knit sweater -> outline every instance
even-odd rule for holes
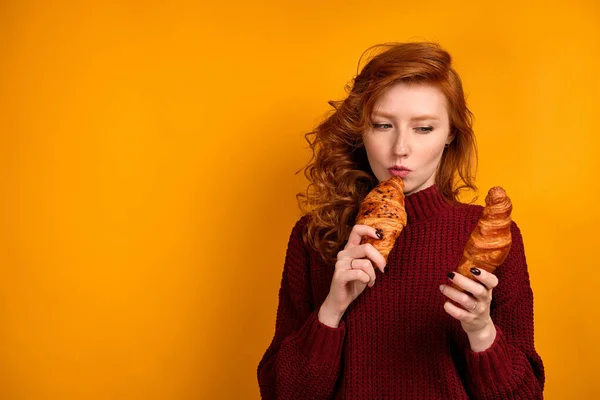
[[[389,256],[385,273],[377,272],[376,285],[367,288],[347,309],[337,329],[327,326],[318,321],[319,309],[328,294],[335,266],[326,263],[318,253],[303,243],[302,234],[309,216],[302,217],[293,228],[288,244],[280,289],[274,337],[258,366],[258,379],[261,395],[265,399],[480,399],[541,399],[545,378],[543,364],[534,347],[533,332],[533,295],[530,285],[521,233],[515,222],[511,224],[512,245],[506,261],[494,271],[500,282],[493,290],[491,317],[497,332],[494,343],[484,352],[473,352],[459,322],[444,311],[443,304],[448,299],[439,292],[440,284],[448,283],[446,273],[456,270],[465,245],[483,210],[482,206],[448,202],[442,197],[438,187],[434,185],[406,197],[405,202],[408,221]]]

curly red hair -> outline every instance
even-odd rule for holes
[[[304,235],[304,242],[320,253],[327,262],[335,263],[338,253],[343,247],[355,222],[359,206],[366,195],[378,182],[370,167],[361,134],[370,127],[372,110],[378,98],[387,88],[396,83],[403,82],[434,84],[444,93],[448,101],[451,144],[444,152],[436,176],[436,182],[443,196],[450,201],[458,201],[459,192],[464,189],[477,190],[474,181],[477,158],[477,149],[472,124],[472,115],[467,106],[460,78],[452,67],[450,54],[435,43],[419,42],[415,43],[389,43],[376,45],[366,50],[364,54],[373,51],[373,55],[361,71],[345,88],[348,95],[344,100],[327,102],[334,108],[314,130],[305,135],[312,151],[312,158],[304,168],[304,174],[310,182],[305,192],[297,193],[299,207],[310,216]]]

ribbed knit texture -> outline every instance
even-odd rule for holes
[[[496,341],[486,351],[478,353],[472,351],[460,323],[445,312],[442,306],[447,299],[439,292],[439,285],[447,282],[446,273],[456,269],[466,242],[482,211],[482,206],[446,202],[435,185],[406,197],[407,225],[399,237],[388,259],[388,265],[383,275],[376,268],[377,279],[374,288],[367,288],[348,308],[338,328],[331,328],[320,323],[317,317],[319,308],[329,292],[335,266],[326,264],[318,253],[304,245],[301,235],[309,217],[303,216],[292,230],[286,256],[280,290],[274,338],[258,366],[258,378],[261,394],[264,399],[452,399],[541,399],[544,382],[544,368],[533,342],[533,299],[520,230],[514,222],[511,227],[513,242],[508,258],[496,271],[500,283],[493,291],[491,315],[497,331]]]

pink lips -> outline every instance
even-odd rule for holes
[[[405,167],[401,166],[394,166],[389,169],[390,173],[395,176],[399,176],[402,178],[404,178],[410,174],[411,170]]]

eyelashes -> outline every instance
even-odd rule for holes
[[[425,127],[421,127],[415,128],[421,132],[429,132],[433,131],[433,127],[431,126],[427,126]]]
[[[376,129],[389,129],[393,126],[391,124],[383,123],[375,123],[371,125]]]
[[[372,125],[374,129],[379,130],[387,130],[392,128],[392,125],[388,123],[373,123]],[[418,127],[414,128],[417,132],[426,133],[433,131],[434,128],[431,126],[425,126],[421,127]]]

